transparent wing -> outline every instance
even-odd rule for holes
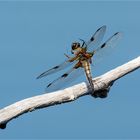
[[[45,90],[47,92],[55,91],[62,88],[63,86],[63,88],[67,86],[65,85],[67,85],[74,81],[78,78],[84,74],[84,72],[82,68],[78,68],[78,69],[73,68],[71,69],[67,72],[62,75],[58,78],[52,82],[48,84]]]
[[[84,46],[82,46],[87,48],[87,51],[93,51],[93,49],[96,49],[100,44],[104,36],[106,30],[106,26],[105,25],[101,27],[94,33],[94,34],[90,39],[89,41],[85,42]]]
[[[98,48],[94,51],[95,54],[93,56],[93,66],[97,65],[95,64],[101,61],[103,58],[104,60],[104,57],[109,55],[111,52],[111,50],[112,52],[114,48],[118,43],[119,41],[122,37],[122,33],[120,32],[115,33],[113,36],[112,36],[104,43]]]
[[[44,72],[37,77],[37,79],[40,79],[41,78],[52,74],[62,70],[72,65],[73,63],[74,65],[74,61],[72,62],[71,62],[68,60],[65,61],[59,65],[56,66]]]
[[[106,30],[106,26],[101,26],[103,27],[100,27],[90,39],[90,40],[85,43],[83,47],[87,47],[88,51],[93,51],[93,46],[95,50],[97,47],[98,47],[102,40]],[[69,62],[67,59],[65,62],[61,63],[61,64],[54,67],[44,72],[37,77],[37,79],[39,79],[43,77],[47,76],[59,71],[64,69],[68,67],[68,66],[72,66],[70,65],[74,63],[73,62]]]

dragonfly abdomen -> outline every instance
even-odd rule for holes
[[[94,85],[92,79],[91,71],[89,61],[88,63],[88,59],[87,61],[83,61],[82,64],[83,68],[84,68],[87,79],[90,85],[91,91],[92,89],[92,95],[94,92]]]

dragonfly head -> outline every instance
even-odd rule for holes
[[[71,53],[74,54],[74,52],[79,50],[81,47],[79,42],[74,42],[73,44],[72,42],[71,49]]]

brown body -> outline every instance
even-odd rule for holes
[[[92,77],[91,73],[90,64],[92,63],[91,59],[94,53],[91,53],[87,52],[86,48],[79,47],[78,43],[76,44],[77,43],[72,43],[76,46],[72,47],[72,51],[75,55],[75,57],[71,58],[70,62],[71,61],[75,61],[75,60],[79,61],[75,64],[74,68],[76,69],[80,67],[84,68],[85,73],[88,81],[90,85],[92,92],[94,92],[94,85],[92,81]]]

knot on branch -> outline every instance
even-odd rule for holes
[[[113,85],[114,81],[113,81],[108,84],[102,83],[104,84],[104,88],[100,89],[96,91],[92,94],[91,95],[92,97],[97,98],[106,98],[107,97],[111,87]]]

